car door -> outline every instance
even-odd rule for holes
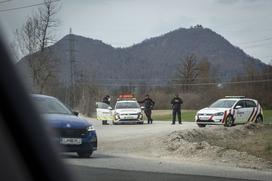
[[[103,120],[112,121],[113,119],[113,113],[112,109],[108,104],[101,102],[96,102],[96,108],[97,116],[97,120]]]
[[[254,101],[250,100],[246,100],[246,105],[248,113],[247,111],[247,118],[243,121],[245,122],[249,121],[249,118],[252,117],[253,117],[253,115],[256,109],[257,109],[257,105]]]
[[[236,117],[235,122],[236,124],[243,123],[244,121],[244,119],[247,113],[246,103],[245,100],[241,100],[237,102],[234,108],[236,111]]]

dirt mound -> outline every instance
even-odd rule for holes
[[[220,163],[224,162],[235,166],[246,168],[254,168],[259,169],[268,168],[272,168],[270,162],[248,153],[244,151],[241,151],[240,147],[243,147],[244,143],[244,138],[248,138],[253,137],[258,130],[262,128],[262,125],[250,124],[249,125],[237,126],[231,128],[219,127],[209,127],[202,129],[192,129],[188,130],[176,131],[170,134],[163,138],[163,144],[166,145],[165,149],[168,153],[164,155],[175,155],[176,158],[186,158],[192,160],[203,160],[216,162]]]

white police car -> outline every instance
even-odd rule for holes
[[[114,113],[113,124],[125,124],[130,123],[143,124],[143,117],[142,110],[139,104],[134,96],[129,94],[125,94],[127,95],[120,95],[117,101],[115,106]]]
[[[143,124],[143,115],[142,110],[139,104],[134,96],[130,94],[124,94],[119,96],[115,105],[114,109],[113,109],[108,105],[104,103],[98,102],[96,103],[97,111],[97,120],[108,121],[112,121],[113,124],[128,124],[132,123],[137,124]]]
[[[204,127],[207,125],[223,125],[227,127],[229,127],[236,124],[241,124],[249,122],[254,122],[259,123],[263,122],[263,112],[261,107],[257,100],[245,98],[244,96],[227,96],[223,99],[220,99],[215,102],[208,107],[200,110],[196,113],[195,117],[195,121],[198,126],[200,127]]]

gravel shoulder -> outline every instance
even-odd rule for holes
[[[245,168],[269,171],[272,170],[271,160],[258,156],[258,154],[252,154],[255,150],[242,150],[252,146],[251,144],[259,140],[253,139],[260,128],[255,126],[248,126],[242,125],[229,128],[226,128],[222,126],[209,126],[205,128],[198,128],[196,124],[191,122],[185,122],[181,125],[171,125],[170,122],[162,121],[154,121],[154,124],[150,125],[101,125],[101,122],[96,121],[92,121],[96,128],[99,141],[99,152],[107,154],[125,156],[137,158],[144,158],[162,160],[180,163],[186,162],[191,163],[198,163],[210,165],[215,165],[227,167]]]

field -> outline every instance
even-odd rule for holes
[[[153,114],[152,116],[154,120],[171,121],[172,117],[172,114],[171,110],[153,110],[152,114]],[[192,122],[194,121],[194,117],[197,111],[198,110],[182,110],[182,120],[185,121]],[[272,123],[272,110],[264,110],[264,122],[267,123]]]

